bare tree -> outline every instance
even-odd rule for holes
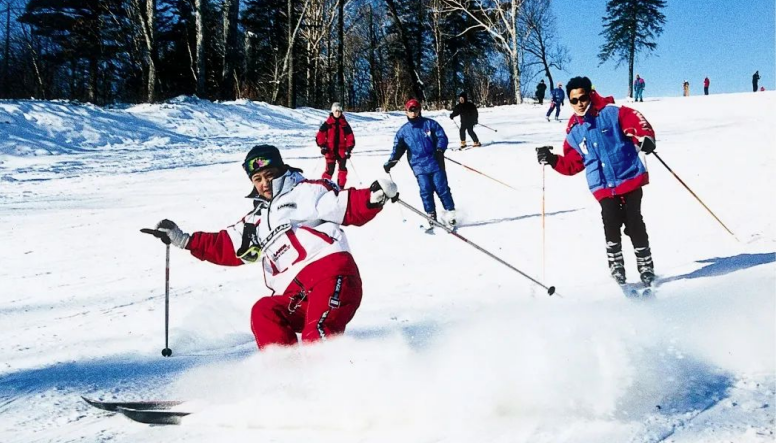
[[[458,35],[462,35],[470,30],[477,29],[487,32],[495,42],[499,50],[506,56],[510,69],[515,102],[522,103],[522,94],[520,89],[521,63],[521,44],[518,33],[518,19],[522,12],[523,0],[444,0],[447,6],[447,11],[451,13],[466,13],[475,23]]]
[[[525,52],[530,55],[533,60],[523,66],[538,65],[548,79],[550,86],[554,85],[551,69],[564,70],[564,66],[571,61],[567,48],[559,44],[556,33],[556,21],[550,7],[550,0],[525,0],[522,21],[524,23],[526,36],[524,43]]]
[[[289,62],[296,38],[298,36],[300,28],[305,19],[306,14],[311,0],[305,0],[302,10],[288,41],[286,53],[283,61],[282,68],[279,72],[276,68],[275,72],[274,85],[272,97],[272,103],[277,103],[277,98],[280,91],[280,85],[286,75],[292,75],[294,74],[289,72]]]
[[[225,99],[234,99],[236,91],[235,79],[238,65],[239,37],[238,23],[240,6],[240,0],[224,0],[223,9],[223,52],[221,96]]]

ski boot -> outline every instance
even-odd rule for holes
[[[546,119],[549,123],[550,121],[550,117],[548,116],[547,115]]]
[[[460,144],[460,149],[462,149],[466,148],[467,144],[466,141],[461,141]]]
[[[472,146],[475,147],[480,147],[482,146],[480,142],[479,141],[475,141]]]
[[[443,214],[443,223],[451,229],[455,229],[457,223],[455,210],[451,210],[444,213]]]
[[[626,283],[626,276],[624,264],[624,259],[622,253],[622,247],[621,243],[607,242],[607,256],[610,272],[612,276],[618,284],[623,285]]]
[[[427,218],[426,222],[421,226],[426,230],[427,233],[433,233],[434,226],[436,226],[430,220],[437,221],[437,215],[435,211],[431,211],[433,212],[427,213],[428,220]]]
[[[654,268],[650,247],[641,247],[639,248],[634,248],[635,254],[636,256],[637,268],[640,274],[640,278],[645,287],[651,287],[655,279]]]

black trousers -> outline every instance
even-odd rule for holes
[[[606,198],[600,201],[602,218],[603,222],[606,241],[610,243],[621,243],[621,228],[625,224],[625,234],[629,236],[632,244],[634,248],[640,248],[649,246],[648,236],[641,212],[641,202],[644,191],[640,188],[629,193],[618,196]]]
[[[338,158],[336,161],[340,171],[347,171],[346,162],[347,164],[347,159]],[[326,173],[331,176],[334,172],[335,166],[335,162],[328,163],[328,159],[326,165]]]
[[[467,125],[462,124],[459,130],[460,140],[465,142],[466,138],[465,136],[467,131],[473,142],[478,142],[478,138],[476,134],[475,134],[473,130],[474,124],[465,124]]]

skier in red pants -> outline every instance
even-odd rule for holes
[[[335,168],[335,164],[339,168],[336,182],[342,190],[345,186],[348,172],[347,167],[347,162],[355,145],[355,140],[353,132],[343,113],[342,106],[337,102],[332,104],[330,115],[322,125],[316,135],[316,142],[320,149],[325,159],[326,165],[322,178],[332,180]]]
[[[265,284],[274,293],[257,301],[251,312],[251,327],[260,350],[272,345],[293,345],[298,343],[297,334],[301,334],[302,342],[312,342],[343,333],[360,305],[362,294],[362,284],[358,268],[350,251],[342,226],[351,225],[361,226],[373,219],[389,199],[395,201],[398,197],[396,184],[387,178],[379,178],[367,189],[352,188],[341,191],[328,180],[306,180],[300,170],[284,164],[278,148],[268,145],[257,145],[246,156],[243,166],[254,187],[249,197],[254,198],[254,208],[237,223],[215,233],[195,232],[190,235],[184,232],[171,220],[161,220],[156,229],[167,235],[173,245],[188,250],[197,258],[220,265],[231,266],[262,262]]]

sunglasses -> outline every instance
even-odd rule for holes
[[[251,174],[260,169],[270,166],[272,162],[271,159],[261,157],[257,157],[247,161],[244,166],[246,173]]]
[[[419,110],[419,108],[415,107],[410,107],[408,110],[408,112],[417,113]]]
[[[581,102],[585,103],[590,101],[590,98],[588,94],[584,94],[576,98],[570,98],[569,101],[572,105],[575,105]]]

